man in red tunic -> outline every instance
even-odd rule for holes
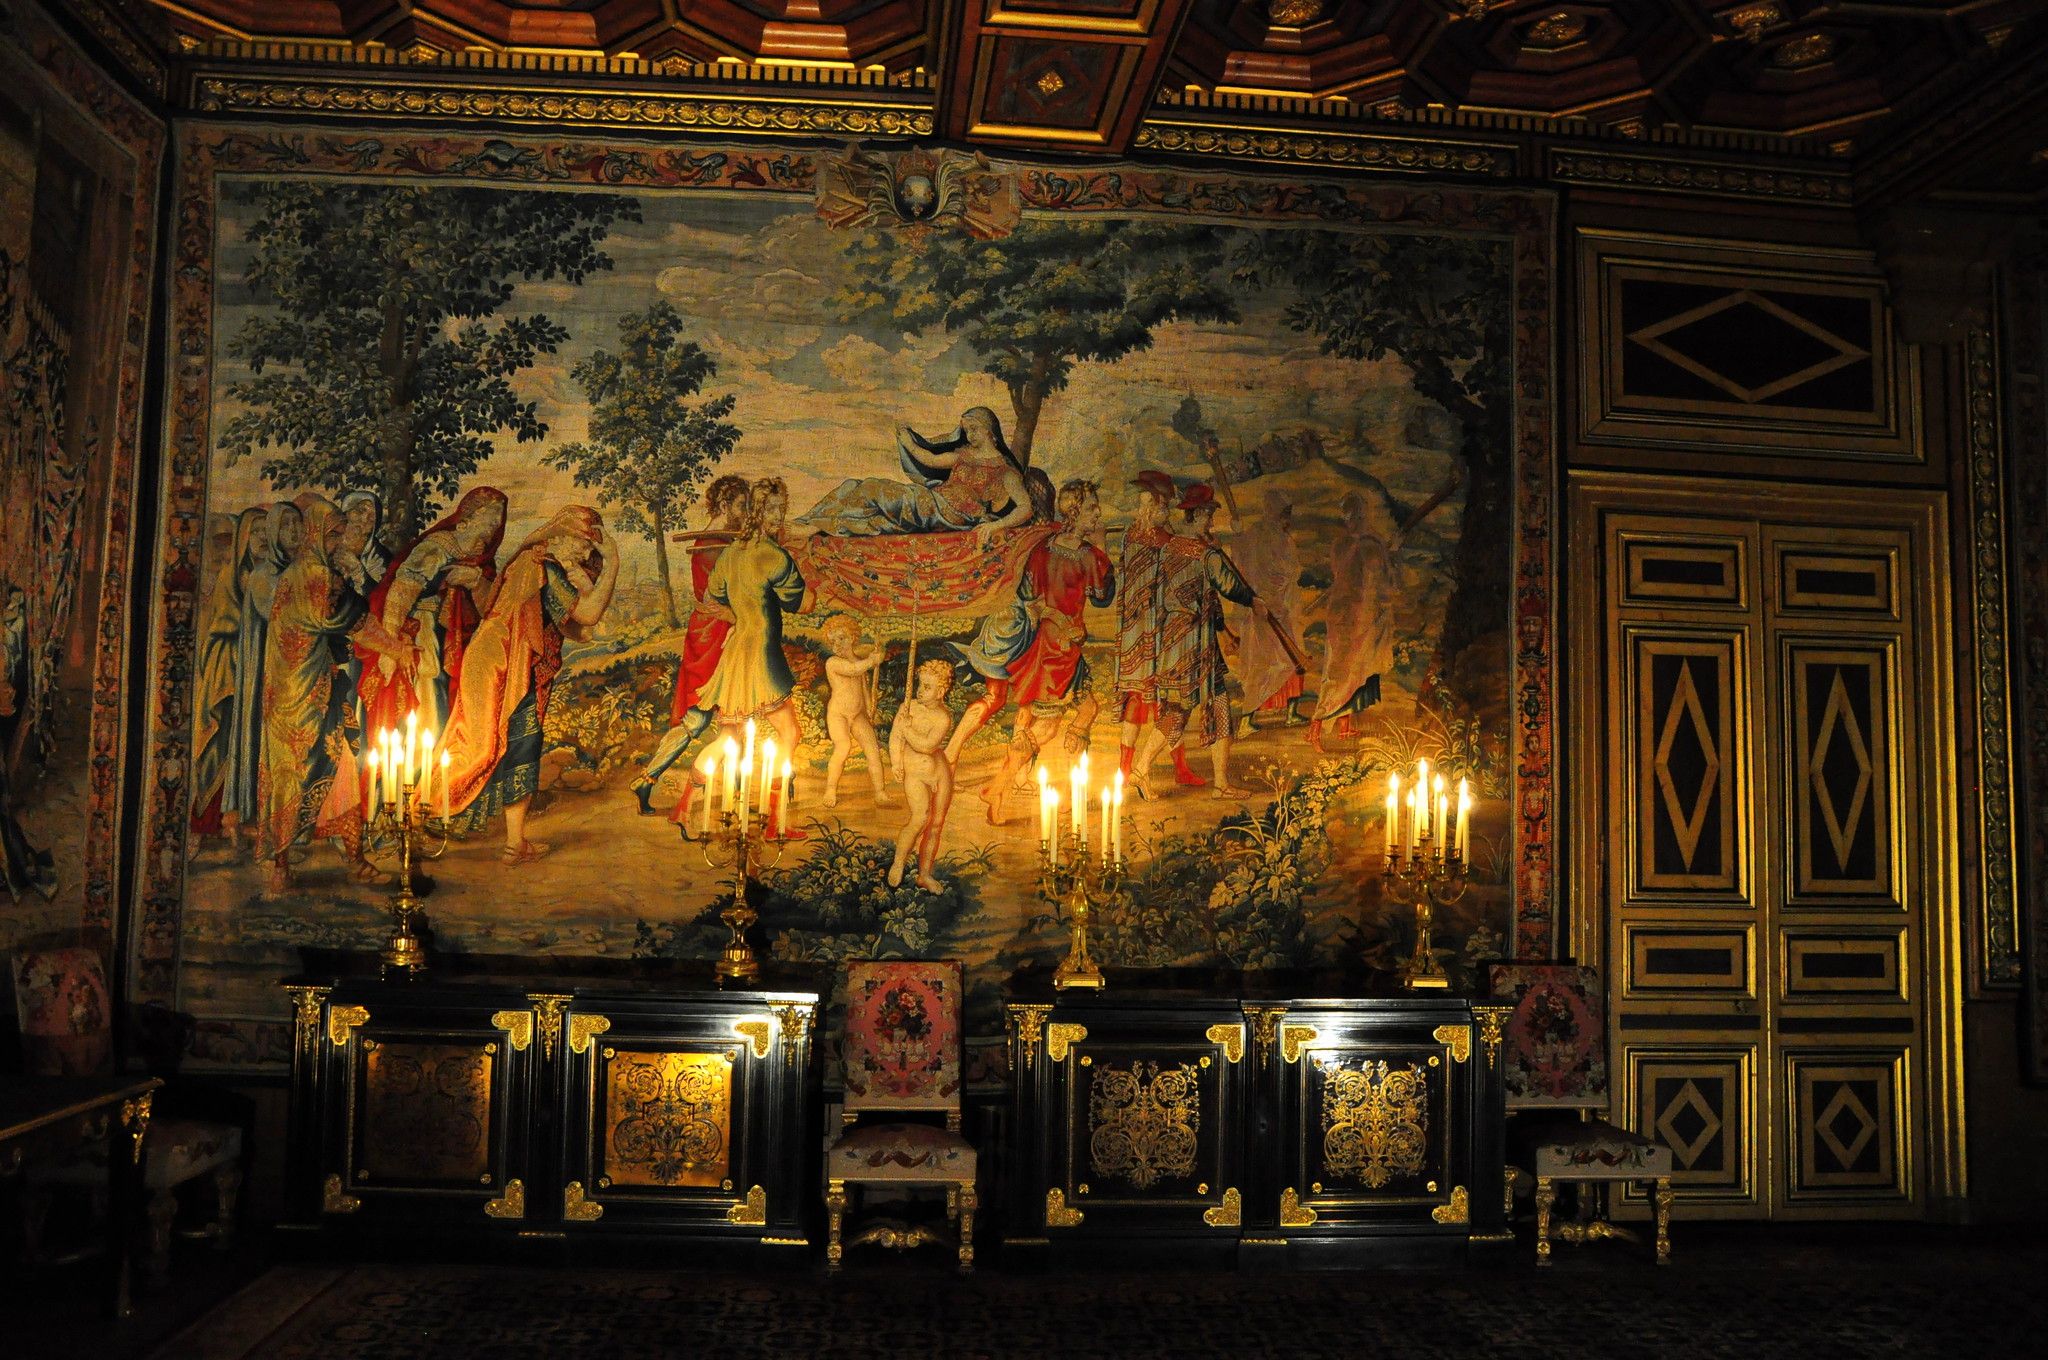
[[[1089,603],[1104,608],[1115,600],[1115,570],[1101,545],[1102,519],[1098,485],[1085,479],[1069,479],[1056,494],[1057,529],[1031,552],[1020,575],[1015,609],[987,621],[972,645],[955,649],[986,679],[986,692],[967,708],[946,752],[953,764],[968,737],[1014,699],[1019,711],[1013,738],[998,774],[981,789],[991,824],[1003,824],[1006,795],[1018,773],[1065,730],[1070,751],[1082,751],[1100,704],[1087,684],[1085,610]]]
[[[712,481],[704,496],[709,517],[708,530],[689,553],[695,601],[688,623],[672,700],[670,725],[633,788],[642,815],[656,815],[651,799],[655,784],[681,754],[694,734],[685,719],[704,685],[716,668],[734,619],[730,610],[705,598],[711,574],[730,537],[738,531],[749,507],[749,482],[740,476],[724,475]],[[696,781],[693,771],[671,818],[681,822]]]

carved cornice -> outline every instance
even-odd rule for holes
[[[163,99],[168,91],[168,65],[150,45],[139,38],[105,0],[69,0],[65,9],[103,44],[110,54],[156,98]]]
[[[912,104],[830,104],[750,98],[707,97],[647,91],[572,90],[530,91],[483,85],[377,82],[306,74],[294,78],[201,76],[194,89],[193,106],[203,113],[302,113],[344,117],[470,119],[571,127],[684,128],[776,135],[930,136],[932,112]]]
[[[1988,986],[2015,987],[2022,981],[2019,915],[2015,886],[2015,852],[2012,797],[2011,700],[2008,688],[2007,552],[1998,346],[1990,330],[1974,329],[1963,346],[1967,374],[1969,523],[1978,727],[1976,746],[1982,918],[1982,981]]]
[[[1272,164],[1307,165],[1427,174],[1506,178],[1516,173],[1516,156],[1513,146],[1417,137],[1345,132],[1327,128],[1305,131],[1162,120],[1155,117],[1141,124],[1132,147],[1141,152],[1214,156]]]
[[[1675,192],[1847,206],[1853,199],[1854,183],[1845,171],[1810,169],[1784,169],[1552,147],[1548,166],[1550,178],[1567,183],[1666,192]]]

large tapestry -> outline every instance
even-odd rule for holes
[[[754,941],[775,959],[960,958],[974,1035],[996,1035],[1003,979],[1061,956],[1066,927],[1035,891],[1039,778],[1064,789],[1073,763],[1127,779],[1128,882],[1098,913],[1097,955],[1109,964],[1393,965],[1412,947],[1413,915],[1381,900],[1385,776],[1425,758],[1473,790],[1471,876],[1435,926],[1447,967],[1551,947],[1549,204],[1528,195],[1119,166],[1048,169],[944,153],[333,134],[240,127],[190,129],[181,152],[166,515],[139,984],[201,1016],[201,1060],[276,1061],[286,1050],[278,980],[304,945],[370,947],[386,930],[394,849],[363,817],[365,735],[414,713],[446,736],[452,837],[427,906],[443,951],[714,957],[723,878],[688,838],[703,825],[702,761],[748,723],[790,757],[789,834],[771,844]]]
[[[0,778],[0,952],[26,943],[67,944],[82,935],[104,961],[112,944],[116,899],[131,524],[163,128],[116,88],[40,11],[25,5],[0,9],[0,504]]]

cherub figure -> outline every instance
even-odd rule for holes
[[[836,808],[840,778],[856,741],[864,753],[877,807],[889,805],[879,743],[874,723],[875,701],[874,674],[884,655],[879,646],[863,653],[860,647],[860,625],[852,615],[840,614],[828,620],[821,631],[830,653],[824,665],[829,687],[825,721],[832,748],[826,776],[824,806]]]
[[[929,892],[941,892],[944,886],[932,874],[953,791],[953,773],[942,752],[954,718],[944,702],[953,680],[953,664],[944,660],[927,660],[917,668],[915,697],[901,705],[892,724],[890,751],[892,772],[904,788],[910,815],[897,837],[895,857],[886,879],[890,887],[899,887],[914,844],[919,859],[915,883]]]

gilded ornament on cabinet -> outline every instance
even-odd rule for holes
[[[1204,1211],[1203,1218],[1206,1225],[1214,1227],[1240,1227],[1242,1220],[1241,1194],[1237,1188],[1232,1187],[1224,1189],[1221,1204]]]
[[[1313,1225],[1319,1217],[1314,1209],[1302,1203],[1296,1190],[1291,1186],[1283,1189],[1280,1202],[1279,1221],[1281,1227],[1305,1227]]]
[[[341,1175],[331,1174],[323,1181],[322,1212],[329,1214],[347,1214],[357,1212],[361,1207],[361,1199],[344,1192]]]
[[[330,988],[314,986],[294,986],[286,988],[293,1001],[296,1036],[303,1045],[316,1042],[318,1032],[320,1015]]]
[[[815,1008],[812,1002],[769,1002],[779,1022],[784,1044],[785,1064],[792,1067],[798,1065],[800,1053],[809,1036],[813,1021]]]
[[[525,1215],[525,1197],[523,1181],[517,1178],[507,1180],[502,1196],[488,1201],[483,1205],[486,1216],[499,1219],[523,1219]]]
[[[736,1022],[733,1027],[736,1033],[749,1040],[755,1057],[759,1059],[766,1059],[773,1039],[774,1021],[756,1019]]]
[[[605,1136],[607,1172],[614,1181],[625,1184],[660,1186],[715,1186],[727,1175],[730,1165],[731,1065],[721,1054],[628,1052],[619,1056],[605,1068],[605,1115],[611,1122]]]
[[[563,1190],[563,1216],[566,1221],[577,1222],[594,1222],[602,1217],[604,1209],[601,1204],[587,1197],[581,1181],[570,1181],[565,1184]]]
[[[1368,1060],[1357,1070],[1333,1070],[1325,1073],[1321,1115],[1324,1160],[1329,1172],[1356,1180],[1370,1189],[1379,1190],[1396,1176],[1413,1176],[1424,1169],[1428,1145],[1428,1081],[1424,1068],[1412,1063],[1404,1070],[1391,1070],[1385,1060]]]
[[[1280,1021],[1286,1012],[1285,1006],[1244,1006],[1242,1010],[1250,1025],[1253,1041],[1261,1066],[1270,1061],[1278,1038]]]
[[[1449,1202],[1432,1210],[1432,1220],[1440,1224],[1463,1225],[1469,1223],[1469,1196],[1466,1186],[1459,1185],[1452,1188]]]
[[[764,1226],[767,1219],[767,1198],[765,1188],[757,1184],[751,1187],[743,1201],[730,1207],[726,1215],[726,1221],[731,1224],[745,1226]]]
[[[122,1103],[120,1114],[121,1124],[132,1140],[131,1160],[139,1165],[142,1159],[144,1143],[152,1112],[153,1092],[148,1092]]]
[[[1050,1060],[1056,1063],[1065,1061],[1072,1046],[1086,1040],[1087,1030],[1083,1025],[1066,1023],[1054,1023],[1047,1026],[1046,1037],[1047,1052]]]
[[[1211,1026],[1205,1031],[1205,1038],[1220,1047],[1227,1062],[1235,1064],[1242,1060],[1245,1042],[1245,1026],[1241,1023],[1224,1023]]]
[[[492,1013],[491,1024],[506,1033],[508,1043],[514,1052],[523,1052],[531,1045],[535,1023],[534,1013],[530,1010],[503,1010]]]
[[[1318,1037],[1318,1031],[1315,1027],[1297,1024],[1288,1024],[1281,1027],[1280,1049],[1282,1061],[1290,1063],[1297,1062],[1308,1045],[1313,1044]]]
[[[1478,1018],[1480,1037],[1484,1046],[1489,1070],[1497,1066],[1504,1035],[1505,1021],[1510,1012],[1507,1007],[1475,1007],[1475,1013]]]
[[[1102,1067],[1091,1082],[1088,1113],[1091,1167],[1100,1176],[1125,1179],[1136,1190],[1148,1190],[1162,1179],[1186,1177],[1193,1172],[1197,1155],[1201,1097],[1198,1070],[1187,1062],[1163,1070],[1157,1061],[1138,1061],[1124,1070]]]
[[[366,1007],[359,1005],[333,1006],[328,1012],[327,1035],[331,1044],[341,1048],[349,1043],[355,1029],[367,1023],[371,1017]]]
[[[564,1012],[572,997],[565,994],[530,994],[529,999],[536,1013],[544,1060],[552,1062],[561,1036]]]
[[[1080,1209],[1067,1207],[1063,1188],[1053,1187],[1047,1191],[1045,1205],[1045,1223],[1048,1228],[1069,1228],[1078,1226],[1083,1222],[1084,1214]]]
[[[1016,1033],[1025,1069],[1031,1068],[1051,1006],[1046,1004],[1014,1003],[1009,1006],[1010,1021]]]
[[[1472,1032],[1470,1024],[1447,1024],[1436,1027],[1431,1034],[1436,1041],[1448,1045],[1453,1063],[1465,1063],[1470,1059]]]
[[[588,1050],[595,1035],[607,1032],[612,1028],[610,1019],[601,1015],[583,1013],[571,1015],[568,1021],[568,1047],[571,1054],[580,1054]]]

